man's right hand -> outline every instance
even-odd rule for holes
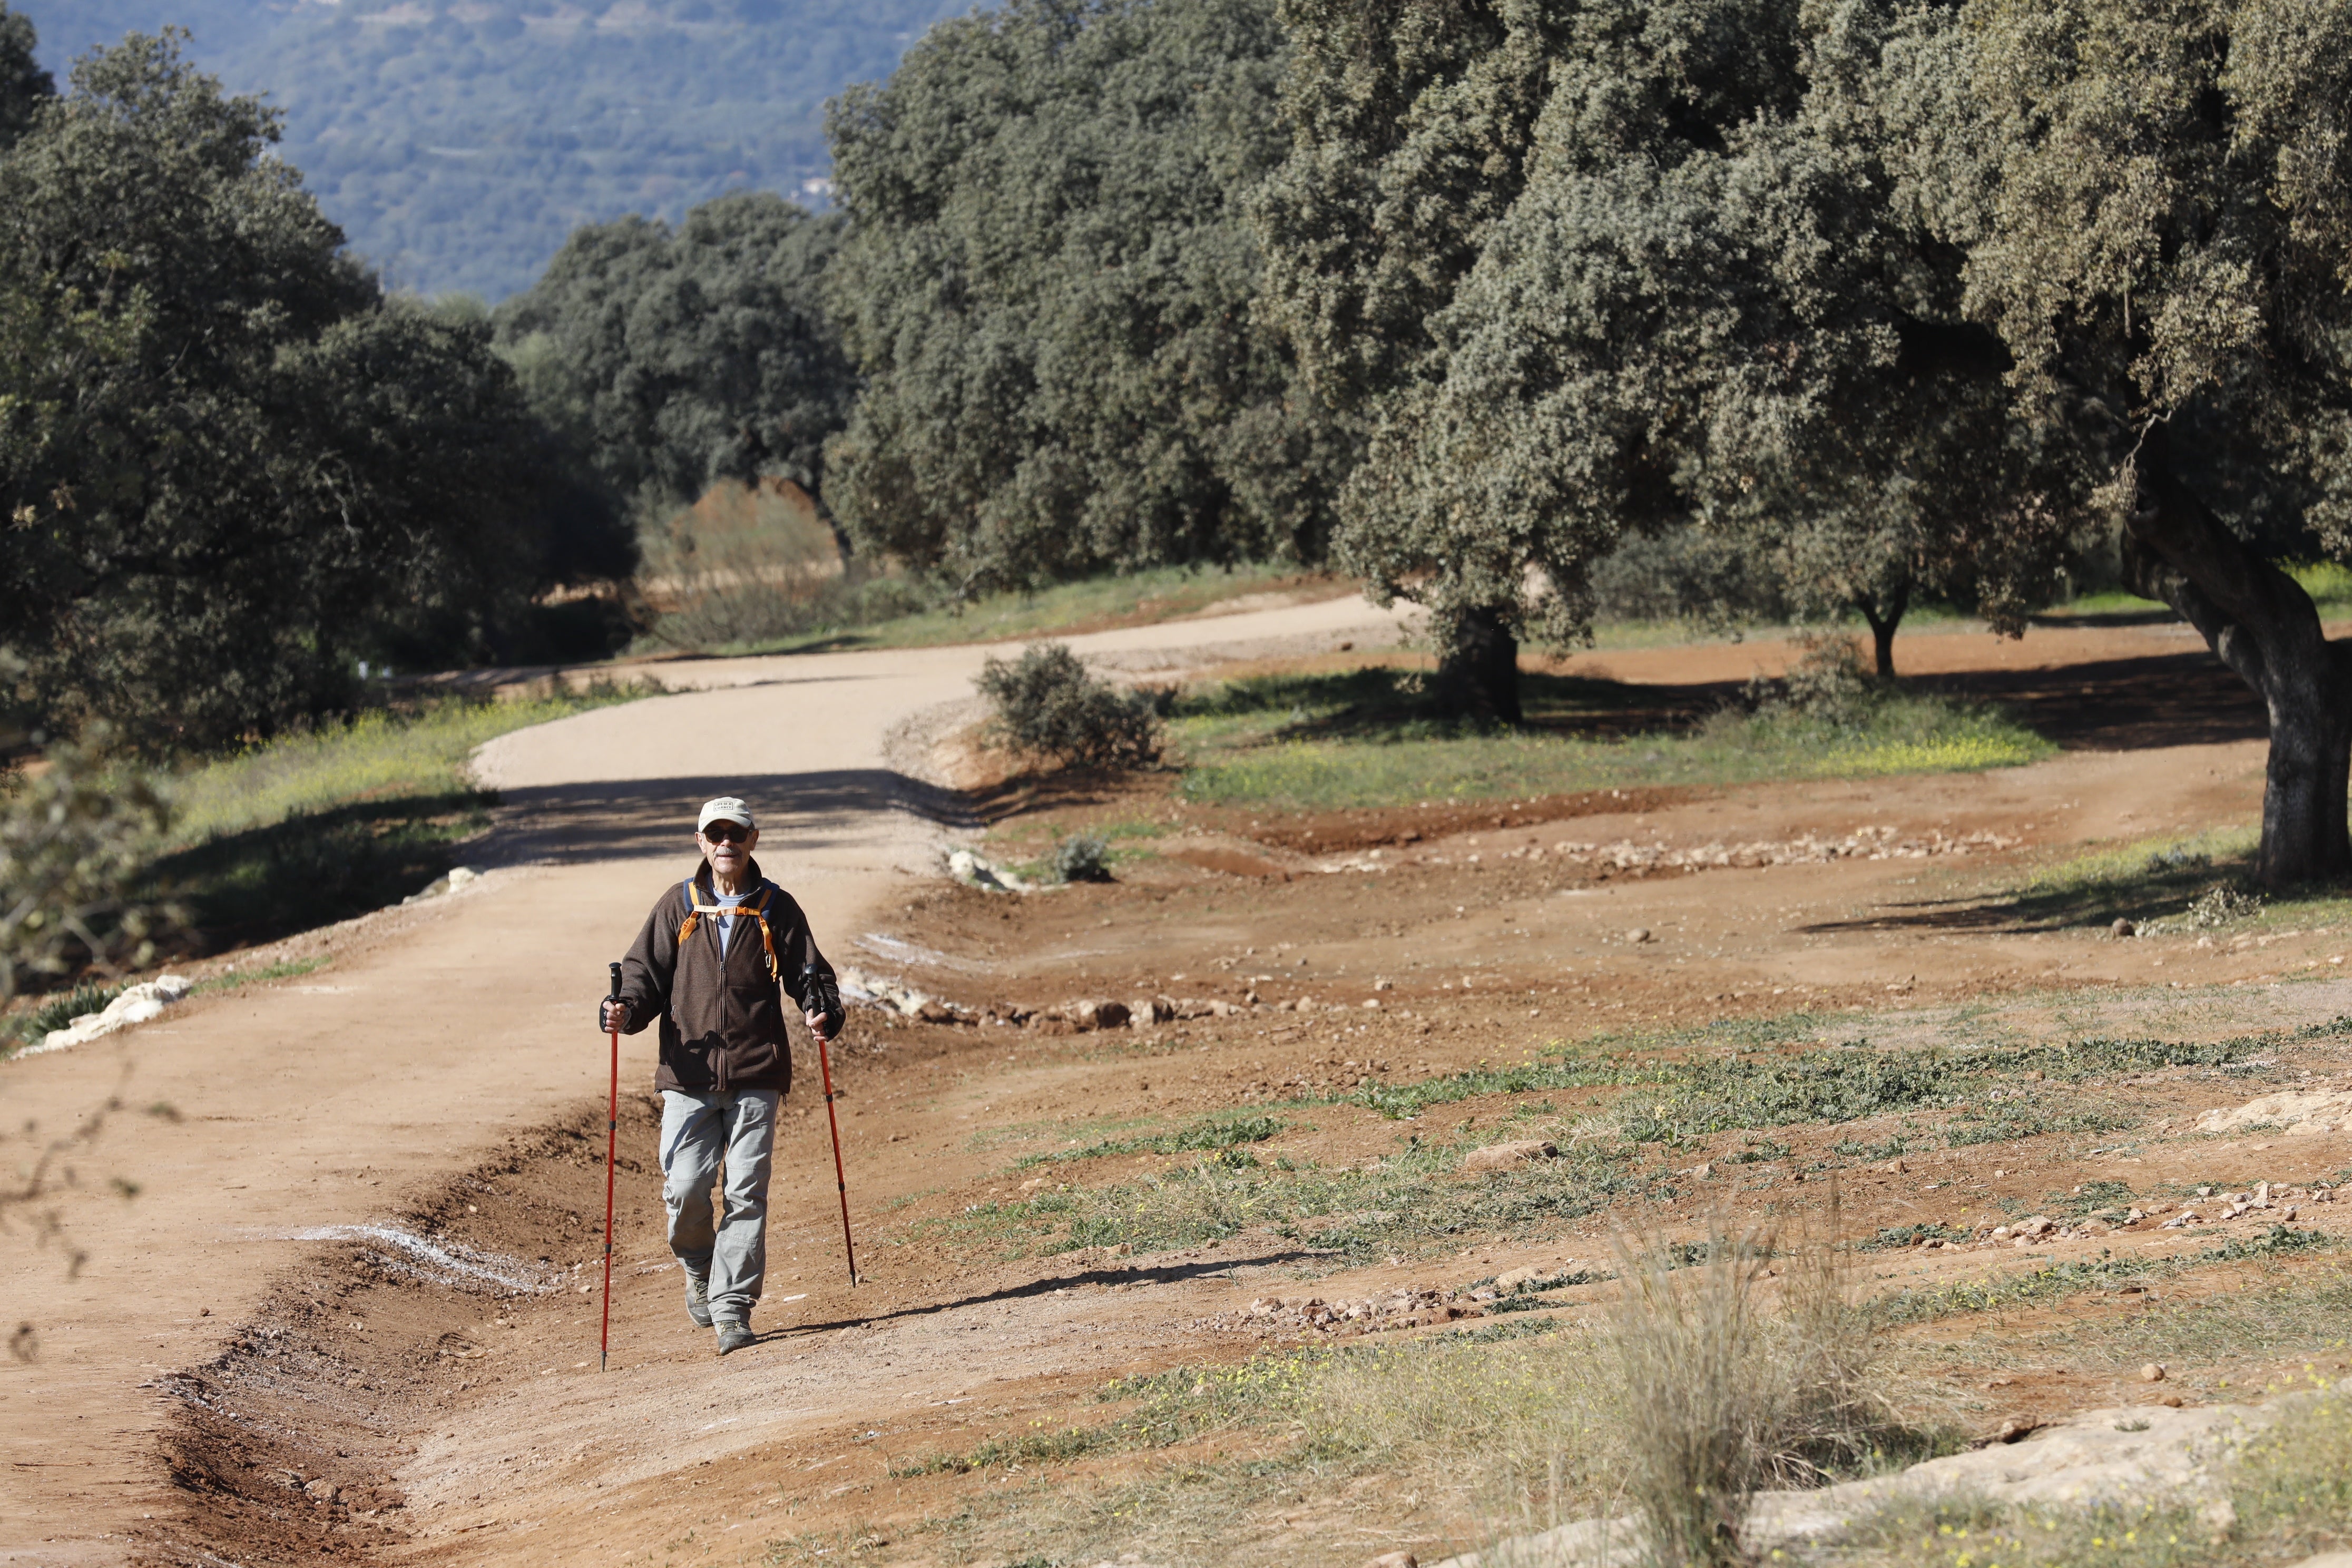
[[[630,1022],[631,1015],[628,1004],[623,1000],[605,998],[600,1005],[600,1029],[608,1033],[626,1030]]]

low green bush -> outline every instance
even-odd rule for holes
[[[1005,743],[1024,754],[1077,767],[1142,767],[1157,762],[1160,752],[1160,719],[1150,694],[1117,689],[1090,673],[1066,645],[1047,643],[1030,646],[1015,661],[989,658],[974,684],[995,707],[993,728]]]

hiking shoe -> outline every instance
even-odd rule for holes
[[[713,1319],[708,1291],[708,1279],[687,1272],[685,1287],[687,1310],[691,1321],[698,1326],[708,1328],[712,1326]]]
[[[716,1325],[718,1353],[722,1356],[756,1342],[756,1337],[746,1323],[720,1322]]]

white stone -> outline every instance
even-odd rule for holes
[[[153,1018],[189,994],[194,984],[183,976],[168,974],[127,987],[100,1012],[76,1016],[67,1029],[48,1031],[41,1044],[17,1053],[24,1056],[71,1047]]]
[[[2112,1407],[2080,1412],[2024,1439],[1921,1463],[1895,1475],[1808,1491],[1767,1492],[1753,1499],[1743,1544],[1759,1560],[1780,1551],[1835,1546],[1852,1525],[1888,1501],[1965,1499],[1999,1505],[2087,1506],[2190,1506],[2217,1522],[2229,1504],[2221,1471],[2235,1449],[2290,1409],[2317,1396],[2294,1394],[2263,1406]],[[1632,1517],[1581,1521],[1447,1560],[1434,1568],[1628,1568],[1644,1559],[1639,1527]],[[2338,1568],[2337,1563],[2322,1557],[2302,1567]],[[2351,1568],[2352,1554],[2336,1554]]]
[[[2352,1091],[2316,1091],[2288,1090],[2264,1095],[2234,1109],[2215,1109],[2197,1118],[2197,1131],[2207,1133],[2229,1133],[2257,1126],[2273,1125],[2284,1128],[2291,1135],[2306,1136],[2334,1131],[2352,1123]]]

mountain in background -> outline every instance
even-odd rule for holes
[[[829,191],[823,103],[849,82],[887,77],[902,51],[934,21],[971,8],[965,0],[9,0],[37,26],[41,58],[63,84],[70,59],[94,45],[175,24],[190,30],[189,58],[236,90],[264,94],[286,113],[282,155],[298,169],[354,247],[394,285],[429,293],[467,291],[495,300],[529,286],[573,227],[636,212],[674,221],[688,207],[729,190],[764,187],[820,205]]]

